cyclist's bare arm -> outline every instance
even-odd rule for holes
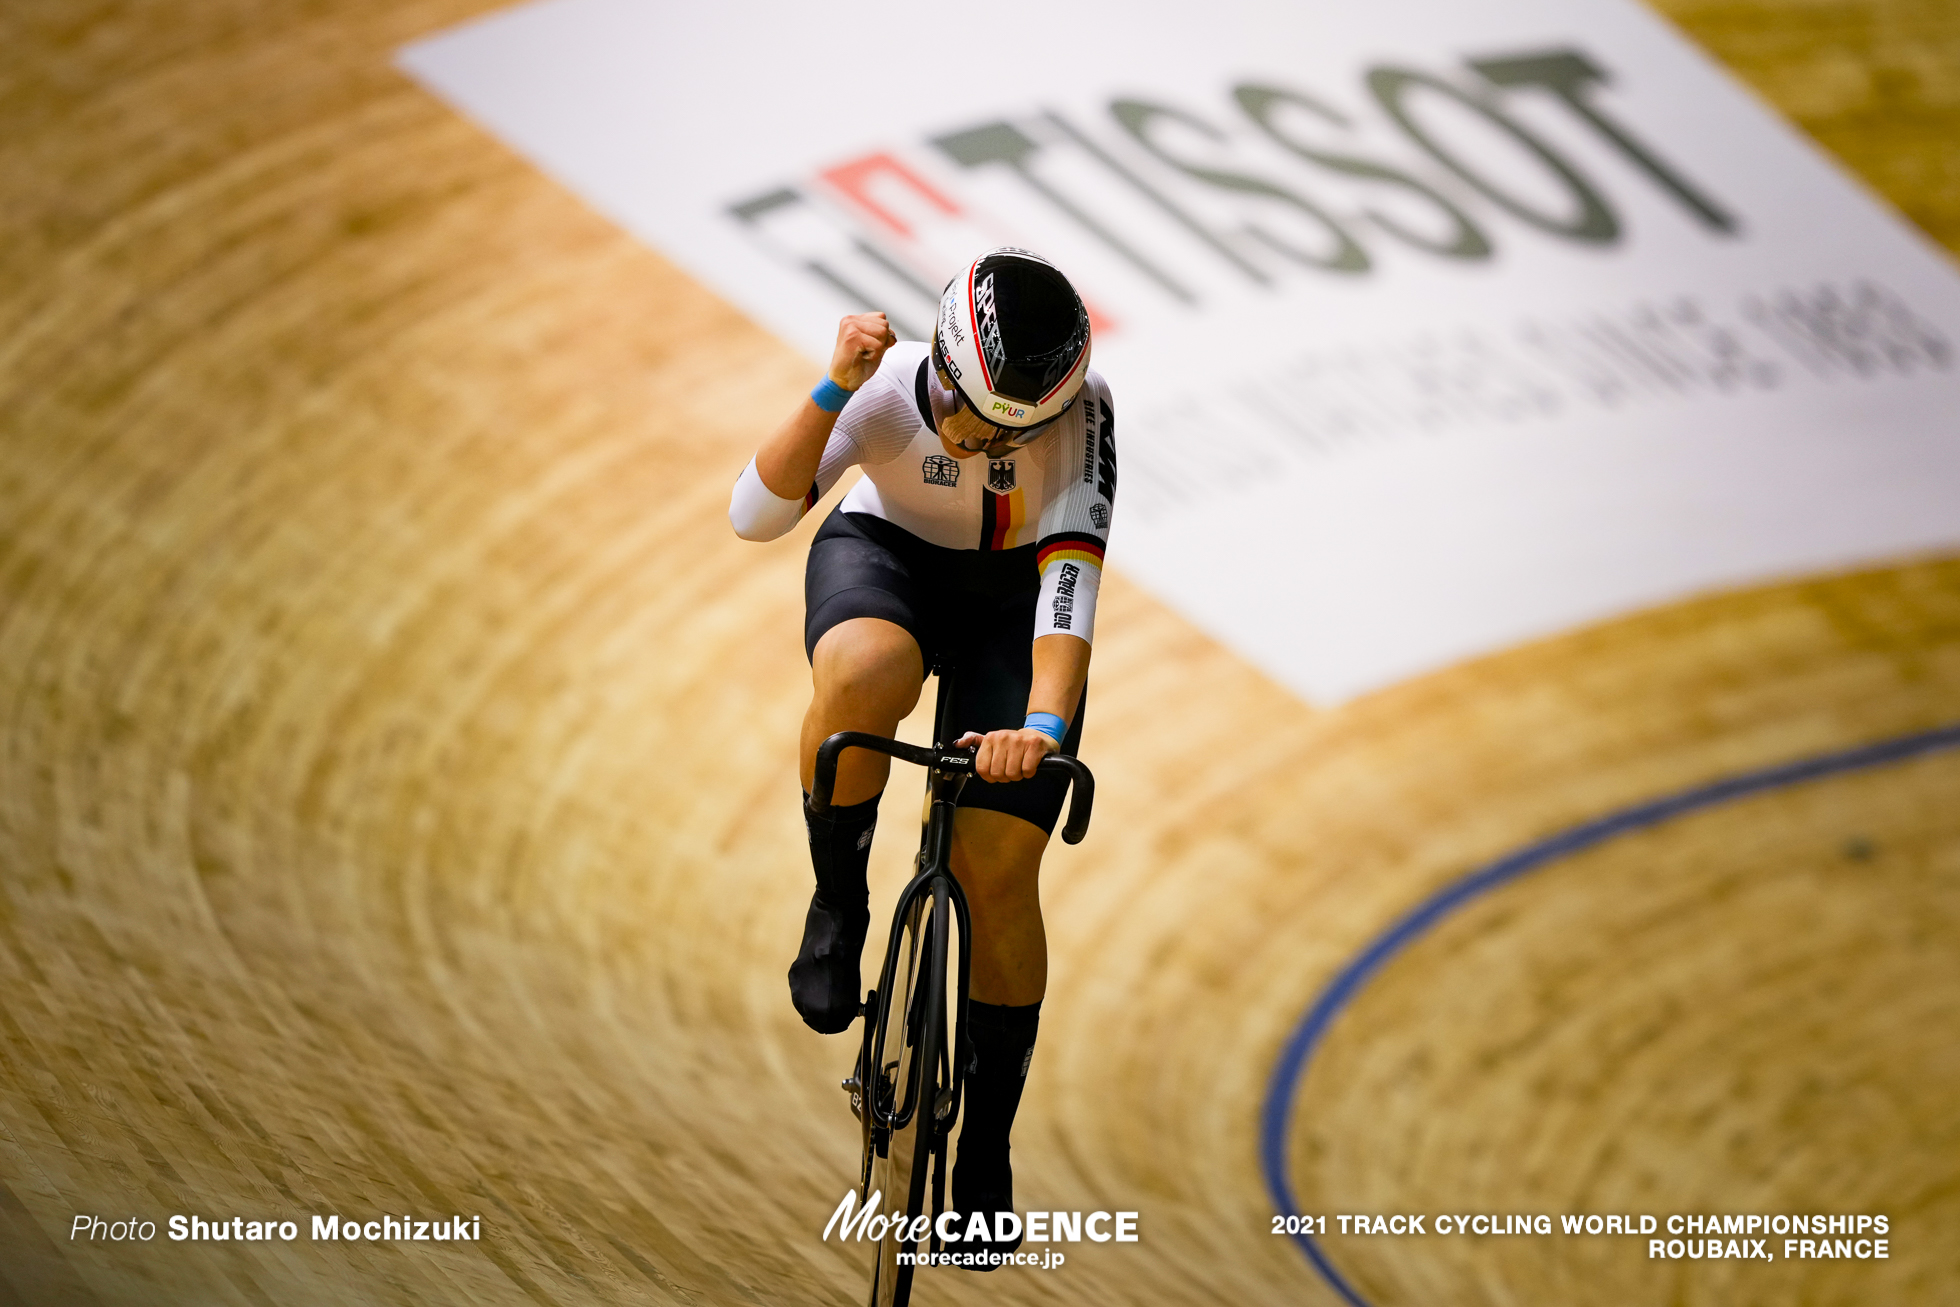
[[[755,470],[771,493],[783,499],[800,499],[814,482],[824,450],[838,415],[824,410],[807,396],[788,419],[758,447]],[[846,390],[856,391],[875,373],[886,350],[897,341],[884,314],[875,312],[842,318],[828,372],[829,380]]]
[[[1033,672],[1027,712],[1052,713],[1071,723],[1085,685],[1092,646],[1078,636],[1057,633],[1036,638],[1032,647]],[[1059,744],[1044,732],[1031,728],[998,730],[982,735],[971,731],[957,742],[962,747],[979,744],[974,771],[982,780],[993,783],[1016,781],[1032,777],[1043,758],[1059,750]]]

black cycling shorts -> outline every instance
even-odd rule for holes
[[[877,617],[901,626],[917,641],[926,671],[942,665],[954,667],[953,738],[964,732],[1020,728],[1024,724],[1032,678],[1031,651],[1039,583],[1034,544],[1006,551],[959,550],[933,545],[878,517],[834,510],[813,538],[806,570],[805,657],[829,629],[850,618]],[[963,786],[959,806],[993,810],[1020,817],[1052,833],[1065,800],[1067,780],[1045,774],[1022,782],[991,784],[976,779]],[[1086,687],[1061,749],[1077,754],[1086,710]]]

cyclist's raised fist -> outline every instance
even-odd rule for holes
[[[836,343],[828,374],[831,380],[846,390],[855,391],[876,372],[883,354],[897,341],[883,312],[873,312],[845,317],[840,321]]]

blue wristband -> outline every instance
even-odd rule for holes
[[[843,409],[853,393],[840,386],[827,375],[811,393],[811,400],[822,410],[831,413],[837,413]]]
[[[1035,729],[1052,738],[1058,747],[1063,743],[1066,732],[1066,723],[1062,717],[1052,713],[1032,712],[1027,715],[1023,729]]]

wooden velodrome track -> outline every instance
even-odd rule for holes
[[[395,47],[470,15],[477,0],[113,5],[11,0],[0,29],[0,1182],[0,1304],[854,1302],[864,1254],[816,1238],[855,1164],[855,1131],[836,1086],[849,1054],[798,1025],[782,984],[807,888],[790,749],[808,685],[798,643],[802,549],[742,545],[725,526],[726,490],[756,439],[808,384],[809,365],[392,71]],[[1051,856],[1046,884],[1055,976],[1016,1149],[1023,1207],[1140,1210],[1140,1244],[1071,1246],[1065,1269],[929,1277],[925,1302],[1334,1302],[1296,1247],[1273,1235],[1256,1151],[1260,1105],[1277,1052],[1322,983],[1397,914],[1480,862],[1599,813],[1726,775],[1960,719],[1960,562],[1936,559],[1693,601],[1490,658],[1323,713],[1307,709],[1123,580],[1119,539],[1098,650],[1090,758],[1104,786],[1091,840]],[[1371,982],[1308,1069],[1293,1121],[1291,1176],[1304,1211],[1889,1212],[1893,1258],[1867,1263],[1654,1263],[1633,1240],[1328,1238],[1328,1256],[1377,1304],[1933,1303],[1959,1301],[1960,756],[1948,753],[1748,799],[1577,855],[1466,908]],[[1947,0],[1672,0],[1670,14],[1950,248],[1960,246],[1960,12]],[[76,1214],[163,1221],[174,1212],[230,1219],[481,1215],[476,1244],[71,1243]],[[877,851],[875,896],[904,874],[911,779],[902,777]]]

